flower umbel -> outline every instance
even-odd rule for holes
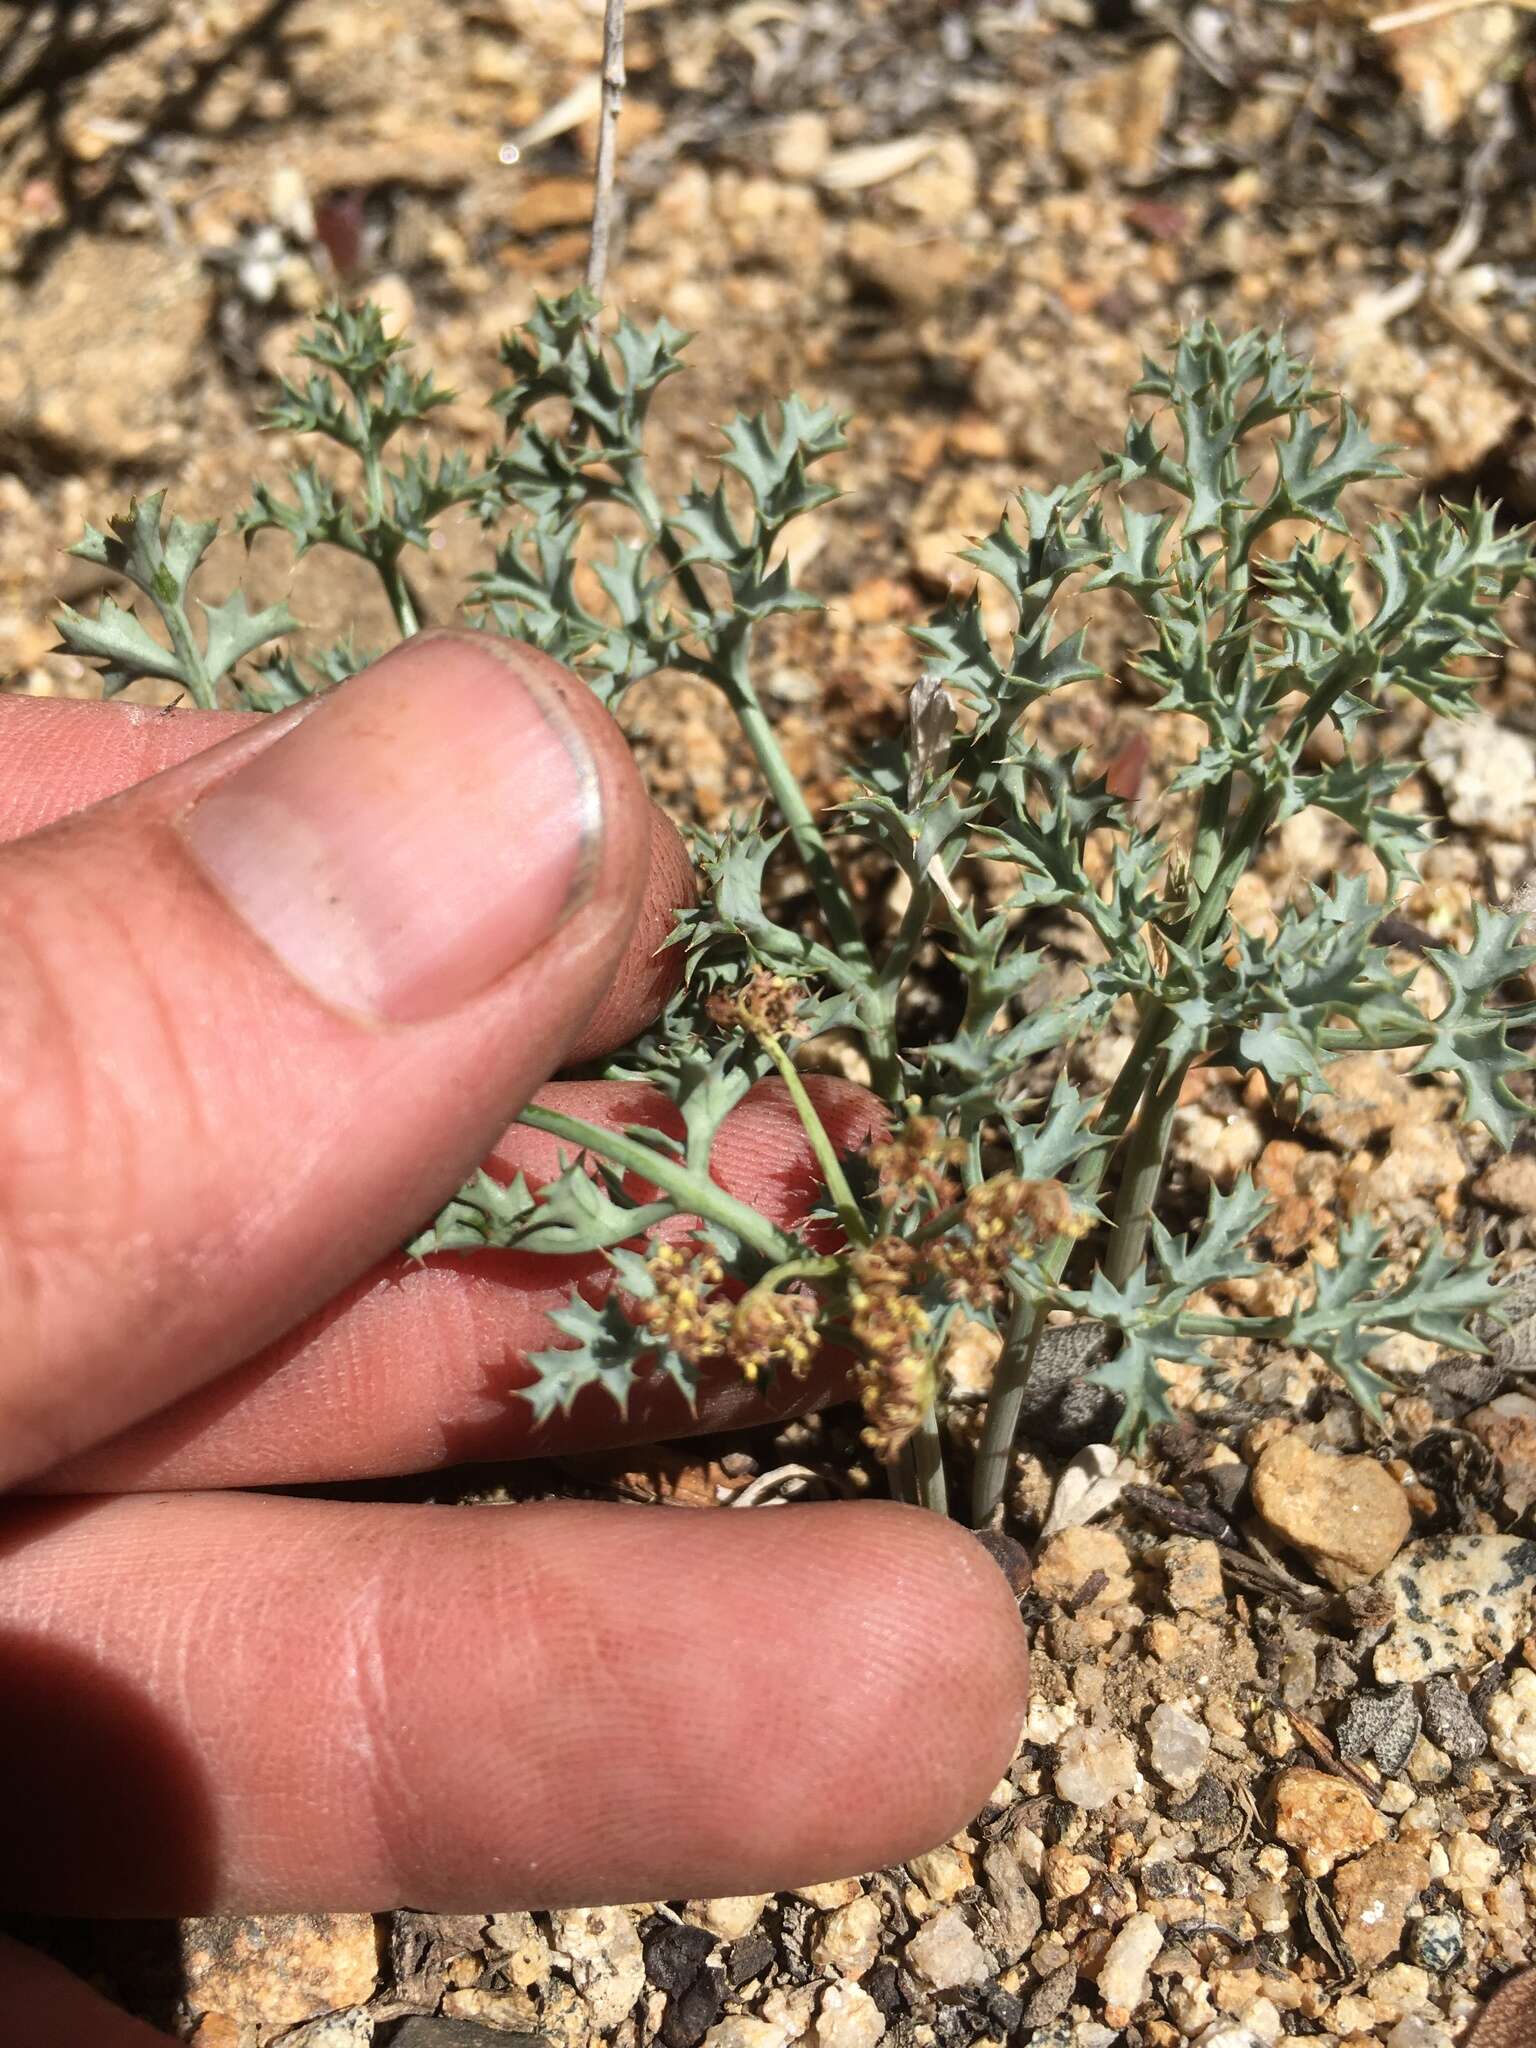
[[[906,1240],[886,1236],[851,1257],[847,1320],[859,1354],[856,1377],[866,1418],[863,1440],[883,1459],[892,1459],[919,1428],[934,1399],[935,1378],[930,1345],[931,1321],[915,1291],[924,1267],[920,1252]]]
[[[929,1256],[933,1271],[944,1278],[951,1298],[973,1305],[998,1302],[1009,1272],[1039,1245],[1061,1236],[1081,1236],[1089,1219],[1074,1212],[1068,1190],[1060,1181],[1031,1181],[1003,1173],[972,1188],[964,1199],[960,1229],[934,1243]]]
[[[729,1358],[749,1383],[755,1384],[782,1371],[795,1380],[806,1378],[821,1347],[821,1335],[816,1326],[817,1302],[807,1295],[788,1295],[753,1289],[738,1303],[731,1319],[727,1347]]]
[[[726,1275],[720,1259],[711,1253],[676,1243],[657,1244],[645,1262],[656,1288],[653,1298],[636,1306],[637,1324],[667,1345],[692,1366],[716,1359],[727,1349],[731,1322],[731,1305],[718,1297]]]
[[[967,1155],[965,1140],[946,1136],[939,1118],[931,1115],[913,1116],[887,1139],[870,1146],[867,1155],[878,1176],[879,1199],[886,1208],[900,1212],[927,1203],[941,1208],[956,1201],[960,1187],[956,1176]]]

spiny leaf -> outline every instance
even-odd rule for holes
[[[243,658],[272,639],[296,630],[298,623],[285,602],[252,613],[243,592],[236,590],[220,605],[200,601],[206,624],[205,664],[215,681],[229,672]]]

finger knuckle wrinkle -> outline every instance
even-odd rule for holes
[[[82,919],[78,910],[0,897],[0,1341],[9,1360],[38,1366],[56,1351],[58,1328],[72,1328],[88,1305],[141,1295],[153,1277],[144,1258],[160,1212],[174,1195],[170,1175],[205,1135],[206,1122],[189,1053],[189,1027],[180,1020],[121,917]]]

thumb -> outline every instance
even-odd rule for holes
[[[271,719],[114,799],[0,851],[0,1403],[0,1485],[39,1470],[228,1367],[312,1311],[448,1194],[579,1036],[616,971],[645,894],[651,815],[621,735],[591,695],[544,655],[485,635],[439,632],[413,640],[318,704]]]

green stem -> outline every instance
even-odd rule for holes
[[[1044,1322],[1045,1307],[1037,1307],[1022,1287],[1016,1287],[1014,1308],[994,1373],[981,1442],[973,1471],[972,1522],[977,1528],[989,1524],[1003,1502],[1022,1405]],[[1153,1056],[1162,1021],[1149,1012],[1100,1112],[1095,1128],[1108,1141],[1080,1161],[1072,1177],[1072,1189],[1079,1206],[1093,1203],[1107,1173],[1116,1141],[1124,1132],[1148,1081],[1148,1062]],[[1062,1278],[1077,1238],[1063,1233],[1051,1241],[1036,1263],[1042,1281],[1049,1286]]]
[[[927,930],[935,892],[934,884],[924,878],[914,882],[909,902],[886,952],[879,964],[881,982],[889,988],[892,998],[910,966]]]
[[[749,659],[751,622],[733,618],[718,632],[707,671],[727,697],[809,875],[833,940],[849,961],[873,973],[873,965],[852,903],[801,787],[789,768],[751,677]],[[624,491],[694,610],[713,620],[718,613],[637,462],[624,466]],[[876,1092],[895,1094],[900,1064],[892,1014],[865,1024]]]
[[[1224,462],[1223,554],[1227,566],[1228,628],[1242,624],[1247,617],[1252,586],[1251,547],[1243,517],[1246,501],[1236,455],[1229,453]],[[1230,768],[1217,784],[1207,785],[1203,793],[1192,874],[1196,887],[1203,891],[1220,864],[1220,852],[1229,821],[1235,779]],[[1245,636],[1235,632],[1220,688],[1227,703],[1235,702],[1249,659],[1249,645]]]
[[[534,1104],[524,1107],[519,1122],[604,1158],[627,1171],[632,1171],[673,1198],[681,1209],[727,1229],[775,1265],[798,1257],[796,1245],[750,1206],[729,1195],[713,1181],[637,1139]]]
[[[833,941],[851,961],[866,964],[870,959],[856,915],[806,798],[782,754],[776,734],[758,696],[748,668],[746,633],[729,629],[721,644],[721,659],[715,671],[773,797],[790,830],[792,840],[811,877]]]
[[[1244,1337],[1284,1337],[1291,1327],[1290,1319],[1284,1316],[1258,1317],[1237,1314],[1232,1316],[1216,1315],[1180,1315],[1179,1326],[1181,1332],[1194,1336],[1209,1337],[1235,1336]]]
[[[1422,1028],[1417,1029],[1406,1024],[1400,1027],[1384,1028],[1370,1033],[1344,1028],[1323,1027],[1316,1034],[1318,1047],[1323,1051],[1341,1055],[1357,1051],[1399,1049],[1426,1045],[1432,1042],[1433,1034]]]
[[[900,1061],[896,1033],[896,1011],[901,985],[928,928],[935,892],[933,885],[924,878],[913,884],[911,897],[890,945],[875,967],[869,986],[870,1000],[860,1013],[870,1058],[872,1086],[887,1102],[894,1102],[900,1090]]]
[[[370,556],[383,583],[402,638],[410,638],[420,630],[420,621],[400,566],[399,555]]]
[[[916,1504],[943,1516],[948,1515],[948,1496],[937,1408],[936,1404],[927,1410],[916,1432],[904,1449],[903,1458],[912,1479],[912,1497]]]
[[[1192,1055],[1170,1064],[1157,1080],[1148,1084],[1129,1142],[1119,1184],[1104,1269],[1108,1281],[1120,1289],[1143,1267],[1153,1210],[1164,1167],[1175,1114]]]
[[[792,1257],[773,1267],[758,1280],[749,1291],[754,1294],[771,1294],[787,1281],[802,1278],[825,1278],[841,1271],[842,1261],[838,1256]]]
[[[1003,1503],[1022,1406],[1043,1324],[1043,1314],[1022,1289],[1018,1289],[988,1398],[982,1439],[979,1445],[972,1476],[971,1522],[976,1529],[988,1526]],[[1056,1247],[1053,1243],[1041,1262],[1048,1267]]]
[[[866,1247],[871,1241],[871,1235],[848,1182],[839,1157],[797,1070],[777,1038],[765,1031],[758,1038],[781,1076],[806,1133],[828,1189],[850,1242]]]
[[[176,654],[182,666],[182,678],[196,707],[211,711],[218,708],[217,682],[209,676],[202,651],[198,646],[183,608],[177,603],[166,604],[162,602],[160,608]]]
[[[381,533],[385,518],[384,473],[381,452],[374,439],[372,407],[364,390],[355,386],[352,391],[357,420],[357,449],[362,459],[367,516],[359,552],[372,564],[381,581],[402,638],[410,638],[420,630],[420,622],[399,565],[400,547],[391,548]]]

